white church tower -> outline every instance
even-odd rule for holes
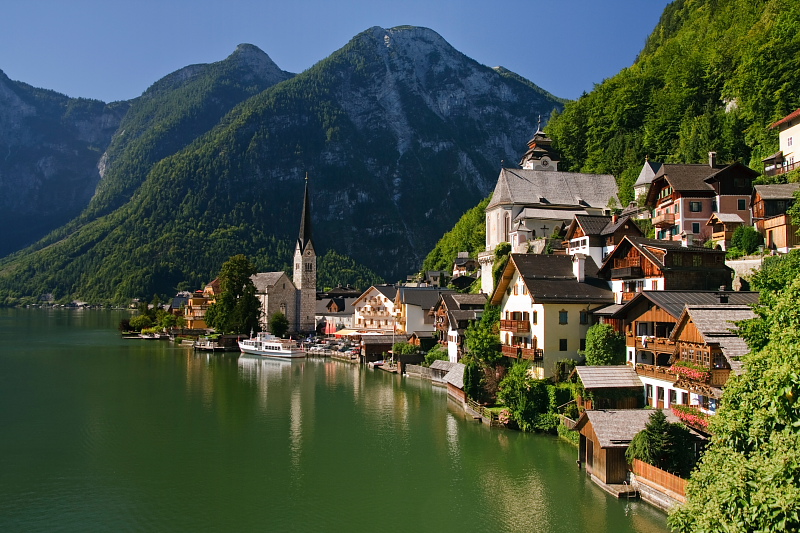
[[[297,290],[296,319],[295,329],[302,333],[310,333],[315,331],[316,285],[317,267],[316,254],[312,239],[309,190],[308,185],[308,176],[306,175],[305,193],[298,240],[296,246],[294,262],[293,282]]]

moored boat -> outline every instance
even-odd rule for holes
[[[255,338],[251,338],[237,341],[242,353],[266,357],[283,358],[301,358],[307,356],[302,347],[294,340],[281,339],[267,332],[259,332]]]

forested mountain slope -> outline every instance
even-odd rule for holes
[[[397,279],[414,270],[435,241],[463,212],[491,192],[501,160],[514,160],[534,130],[538,114],[547,116],[561,101],[512,73],[483,66],[456,51],[431,29],[404,27],[391,29],[371,28],[307,71],[252,96],[223,117],[213,129],[179,151],[153,163],[140,185],[123,177],[100,186],[98,197],[80,223],[0,263],[0,298],[10,303],[20,297],[51,293],[57,298],[75,296],[94,301],[169,292],[180,282],[196,284],[207,280],[231,254],[247,253],[261,269],[284,267],[290,262],[299,221],[304,176],[310,176],[316,244],[319,250],[333,250],[351,257],[388,279]]]
[[[706,162],[709,151],[716,151],[720,162],[740,161],[760,171],[762,158],[778,150],[777,133],[766,127],[800,106],[800,3],[790,0],[676,0],[667,6],[657,26],[634,64],[596,86],[593,91],[566,105],[563,113],[552,118],[546,129],[563,157],[561,167],[566,170],[615,174],[621,186],[624,201],[632,198],[632,185],[640,171],[646,155],[658,162]]]

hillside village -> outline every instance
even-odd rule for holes
[[[474,258],[464,251],[454,259],[451,272],[425,271],[398,285],[375,285],[363,290],[345,286],[318,292],[316,284],[316,255],[312,235],[312,214],[307,181],[292,278],[283,272],[260,272],[251,277],[260,305],[261,327],[266,330],[276,312],[286,316],[293,336],[336,339],[350,346],[345,358],[364,364],[382,364],[390,371],[427,376],[447,387],[450,395],[485,423],[498,424],[510,415],[485,409],[467,390],[465,361],[470,359],[468,335],[492,308],[499,318],[493,326],[504,362],[496,367],[503,375],[514,362],[525,362],[530,379],[574,382],[584,391],[556,412],[561,428],[577,432],[578,460],[597,484],[618,497],[635,492],[664,509],[685,501],[685,480],[637,460],[629,461],[624,453],[633,439],[647,424],[654,409],[664,409],[668,420],[688,426],[696,456],[709,438],[708,421],[717,411],[729,377],[746,371],[739,359],[750,350],[737,333],[737,322],[755,317],[753,309],[759,297],[726,261],[737,227],[753,227],[763,239],[759,254],[785,254],[798,245],[797,228],[787,213],[800,184],[755,184],[759,173],[739,163],[720,164],[712,151],[706,164],[662,164],[646,160],[635,185],[636,201],[621,209],[614,176],[562,172],[549,138],[540,128],[530,141],[518,168],[502,168],[485,214],[486,249]],[[221,290],[217,279],[195,293],[178,293],[170,307],[183,317],[185,330],[206,331],[205,314]],[[771,125],[780,131],[780,151],[765,159],[765,175],[775,177],[795,169],[793,138],[800,136],[800,109]],[[590,327],[604,324],[625,340],[616,365],[584,366]],[[438,346],[441,361],[423,367],[424,354]],[[417,348],[394,355],[399,343],[407,343]]]

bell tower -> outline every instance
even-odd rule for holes
[[[312,333],[315,329],[317,258],[313,243],[310,209],[311,208],[308,183],[308,175],[306,175],[305,191],[299,233],[294,256],[293,282],[297,290],[296,320],[295,329],[302,333]]]

